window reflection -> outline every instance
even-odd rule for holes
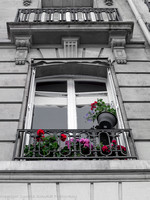
[[[65,106],[60,107],[56,106],[35,106],[34,109],[33,119],[32,128],[35,129],[67,129],[67,107]]]

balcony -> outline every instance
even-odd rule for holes
[[[15,37],[20,36],[31,36],[32,40],[32,44],[61,44],[62,40],[62,37],[78,37],[81,44],[108,44],[112,35],[117,34],[117,36],[126,38],[128,42],[132,36],[133,28],[133,22],[123,22],[119,13],[116,8],[60,8],[62,9],[57,8],[53,9],[19,9],[16,17],[14,22],[7,22],[8,34],[9,38],[11,39],[14,44],[15,40]]]
[[[123,129],[108,129],[72,130],[44,130],[41,129],[37,130],[18,130],[15,147],[14,154],[14,160],[74,160],[85,159],[92,160],[97,159],[95,160],[104,159],[136,159],[137,157],[131,130]]]
[[[47,22],[52,23],[59,22],[74,22],[72,23],[79,22],[90,22],[109,21],[121,21],[121,18],[117,9],[115,8],[70,8],[58,9],[55,8],[51,9],[19,9],[16,17],[15,22]]]

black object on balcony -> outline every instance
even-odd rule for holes
[[[132,136],[131,130],[123,129],[98,129],[100,130],[94,129],[86,130],[84,129],[80,130],[76,129],[72,130],[44,130],[41,129],[37,130],[18,130],[14,152],[13,160],[23,160],[21,159],[30,160],[68,160],[87,159],[91,160],[96,159],[137,159],[134,143]]]

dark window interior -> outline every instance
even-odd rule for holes
[[[75,81],[75,91],[78,92],[93,92],[102,91],[106,91],[106,84],[101,82],[97,82],[81,81]]]
[[[56,81],[58,82],[54,81],[56,82],[41,82],[36,84],[36,91],[42,91],[57,92],[67,92],[67,82],[65,81]]]

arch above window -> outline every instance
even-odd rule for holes
[[[57,75],[81,75],[97,77],[107,78],[107,67],[108,69],[110,65],[108,59],[102,60],[102,62],[99,58],[99,60],[80,60],[82,61],[71,60],[70,59],[66,61],[61,60],[59,61],[55,61],[53,60],[49,62],[42,61],[34,63],[33,65],[36,69],[36,78],[40,78],[45,77]]]

